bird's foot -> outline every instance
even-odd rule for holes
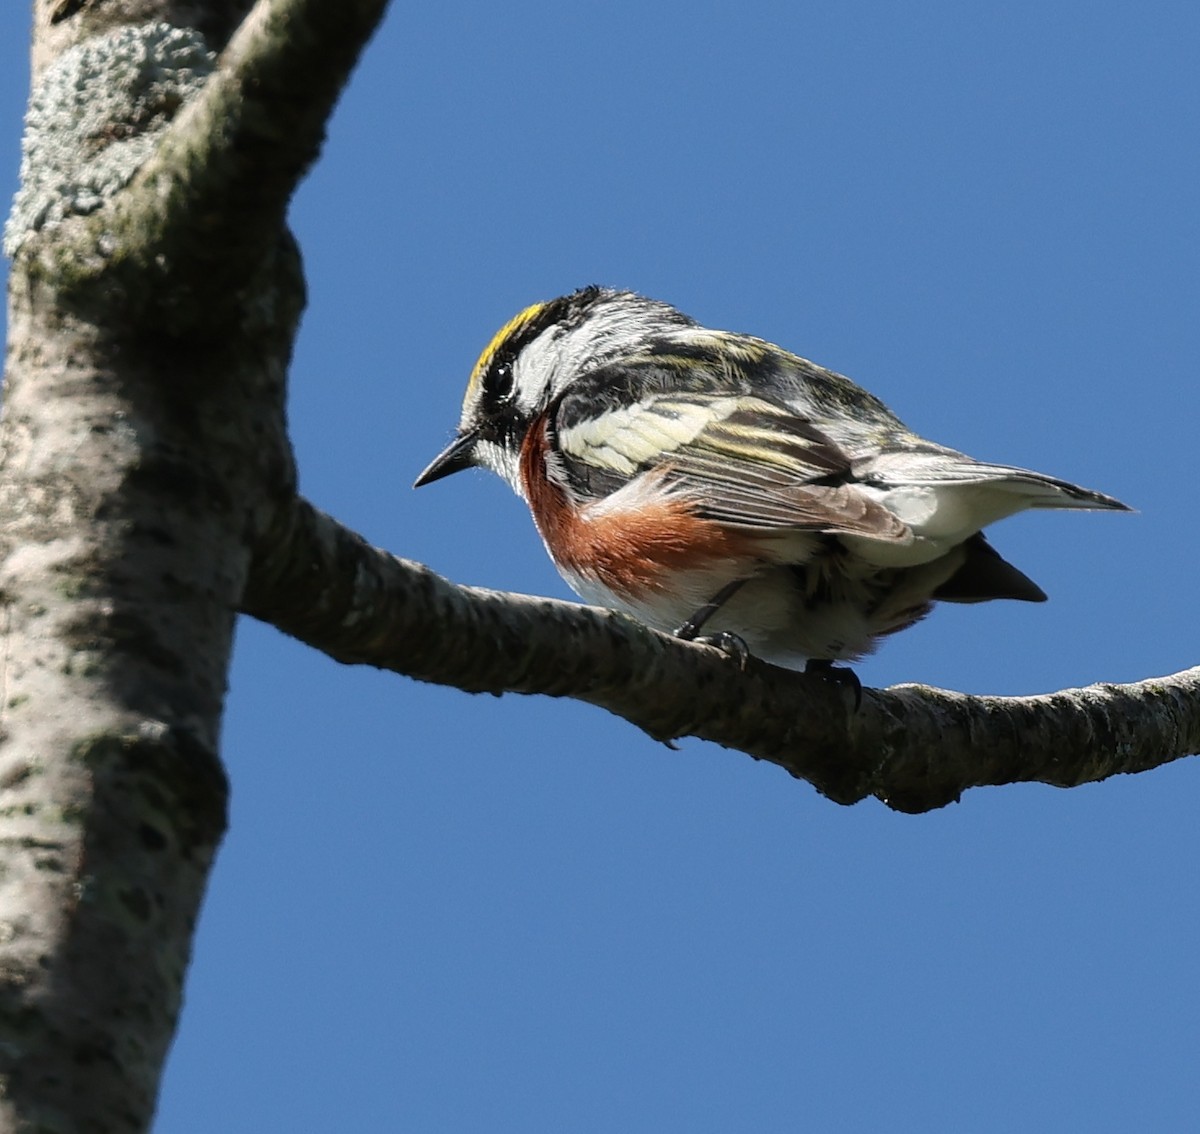
[[[851,691],[854,698],[854,708],[856,713],[862,704],[863,686],[856,673],[851,668],[835,666],[830,659],[809,659],[804,670],[806,675],[812,675],[825,682]]]
[[[726,631],[720,631],[712,634],[702,635],[698,633],[699,627],[694,616],[674,631],[673,636],[685,641],[691,641],[719,649],[737,662],[739,669],[745,670],[750,655],[750,651],[745,641],[737,635]]]
[[[725,631],[721,631],[708,635],[702,635],[689,639],[701,644],[711,646],[723,652],[737,663],[739,669],[744,671],[751,655],[750,651],[744,639],[735,634]]]

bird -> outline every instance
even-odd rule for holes
[[[916,624],[939,602],[972,603],[1001,599],[1043,602],[1043,589],[993,549],[982,529],[1029,508],[1131,510],[1110,496],[1025,468],[983,462],[914,434],[885,404],[848,378],[752,335],[707,328],[667,303],[625,290],[591,286],[524,309],[496,332],[471,371],[455,437],[416,478],[416,488],[476,465],[500,475],[527,504],[550,557],[567,583],[585,601],[623,612],[658,630],[708,642],[785,668],[851,674],[836,662],[856,662],[872,652],[883,638]]]

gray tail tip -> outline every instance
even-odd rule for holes
[[[1106,494],[1086,489],[1076,488],[1068,494],[1075,500],[1080,507],[1118,511],[1133,513],[1138,510],[1113,497]]]

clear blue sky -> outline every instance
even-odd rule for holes
[[[295,361],[291,414],[305,493],[375,542],[465,582],[565,596],[522,508],[497,479],[470,473],[413,494],[410,481],[450,435],[468,368],[493,331],[522,305],[597,281],[665,298],[710,324],[756,333],[857,378],[924,434],[983,458],[1028,465],[1125,498],[1139,515],[1041,513],[998,525],[993,542],[1051,594],[1049,604],[944,608],[860,668],[868,685],[917,680],[972,692],[1025,693],[1168,673],[1200,660],[1197,601],[1198,244],[1200,7],[1184,3],[632,3],[397,4],[362,65],[293,213],[310,274],[311,302]],[[233,785],[232,827],[213,877],[157,1127],[158,1132],[674,1132],[1194,1130],[1200,1108],[1199,763],[1069,791],[1032,785],[980,791],[929,817],[898,817],[872,801],[843,810],[774,768],[693,740],[674,753],[593,708],[535,698],[479,698],[339,665],[255,623],[241,626],[224,745]],[[0,124],[10,185],[25,83],[23,4],[0,10]]]

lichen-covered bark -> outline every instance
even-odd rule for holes
[[[31,56],[33,80],[36,86],[44,70],[68,48],[112,29],[160,20],[175,27],[195,29],[215,48],[223,45],[255,0],[36,0],[33,6],[34,31]]]

